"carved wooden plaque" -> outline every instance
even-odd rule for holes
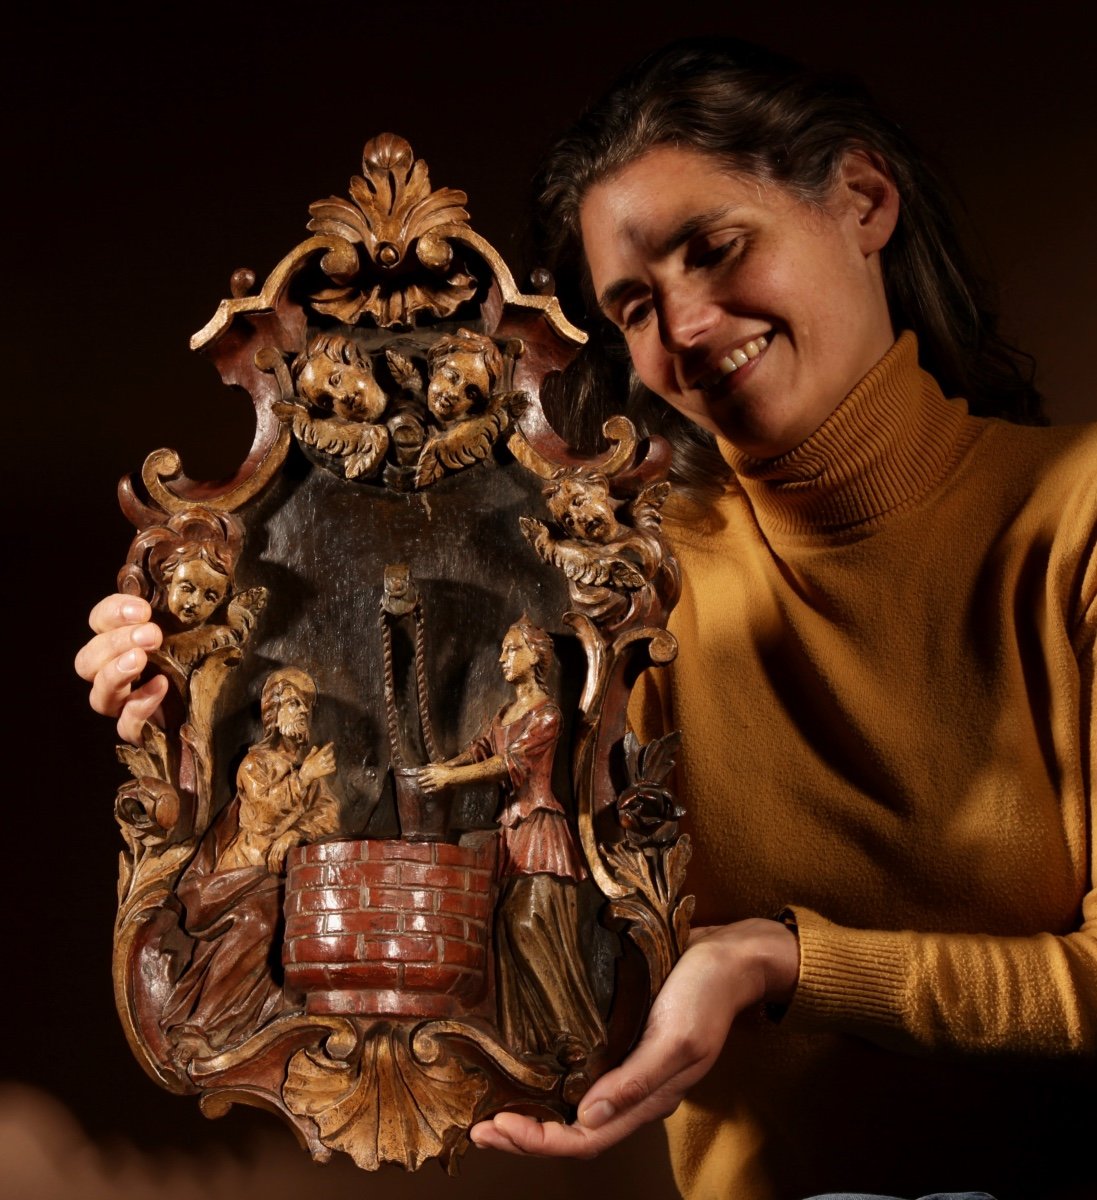
[[[497,252],[469,227],[461,191],[431,188],[426,164],[396,135],[370,140],[348,194],[312,204],[308,236],[261,283],[247,270],[191,345],[211,357],[224,382],[249,392],[257,414],[253,448],[233,478],[217,485],[188,480],[174,451],[156,451],[119,495],[136,530],[119,586],[149,599],[166,635],[154,664],[171,682],[164,727],[145,726],[142,746],[118,748],[132,778],[119,789],[115,811],[123,835],[114,959],[116,1001],[132,1049],[150,1075],[169,1090],[196,1095],[210,1117],[241,1101],[281,1113],[317,1160],[341,1149],[367,1170],[389,1161],[414,1169],[433,1157],[452,1170],[472,1124],[506,1107],[566,1120],[592,1081],[626,1054],[684,941],[692,900],[679,896],[689,850],[667,787],[676,737],[640,747],[626,731],[625,706],[639,670],[674,657],[664,622],[678,592],[677,568],[660,537],[668,448],[639,440],[624,417],[605,425],[608,449],[591,459],[578,455],[549,428],[539,398],[545,375],[565,365],[583,339],[550,296],[521,294]]]

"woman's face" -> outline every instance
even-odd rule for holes
[[[590,189],[580,208],[583,243],[599,305],[624,334],[636,372],[646,386],[703,428],[726,437],[742,452],[761,459],[778,456],[800,444],[820,426],[894,341],[878,254],[894,227],[899,204],[892,183],[861,154],[847,154],[839,180],[822,208],[801,201],[782,188],[738,172],[700,151],[658,146]]]
[[[535,654],[518,627],[512,627],[504,637],[499,660],[504,678],[508,682],[513,683],[532,675],[537,659]]]

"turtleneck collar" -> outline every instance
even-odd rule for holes
[[[966,402],[946,400],[933,378],[918,367],[916,335],[906,331],[814,434],[795,449],[775,459],[759,460],[743,454],[724,438],[718,439],[720,451],[732,468],[765,534],[835,533],[861,526],[916,501],[939,484],[976,437],[980,425],[967,419]]]

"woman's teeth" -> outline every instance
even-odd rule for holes
[[[733,350],[718,363],[718,369],[722,378],[736,371],[750,361],[758,357],[767,346],[768,342],[764,335],[746,342],[743,346]]]

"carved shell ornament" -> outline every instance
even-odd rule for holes
[[[117,750],[128,775],[113,803],[122,836],[114,949],[115,1002],[131,1049],[151,1078],[217,1117],[243,1102],[280,1115],[318,1162],[342,1151],[364,1169],[437,1161],[453,1173],[474,1124],[508,1108],[568,1121],[588,1088],[633,1046],[651,1003],[685,944],[692,899],[682,894],[690,848],[671,787],[676,734],[642,747],[626,730],[626,709],[638,673],[675,657],[665,621],[679,594],[678,569],[659,528],[670,450],[659,438],[642,441],[623,416],[605,423],[605,450],[581,455],[554,432],[540,404],[543,379],[566,366],[584,340],[542,280],[536,295],[521,292],[499,254],[469,227],[463,192],[431,188],[426,165],[392,133],[368,141],[348,196],[313,203],[308,235],[263,280],[241,267],[211,321],[191,339],[235,395],[244,390],[256,409],[253,447],[228,481],[190,480],[174,450],[156,450],[120,488],[120,502],[135,531],[118,587],[149,599],[165,637],[149,666],[171,679],[161,726],[145,725],[141,746]]]

